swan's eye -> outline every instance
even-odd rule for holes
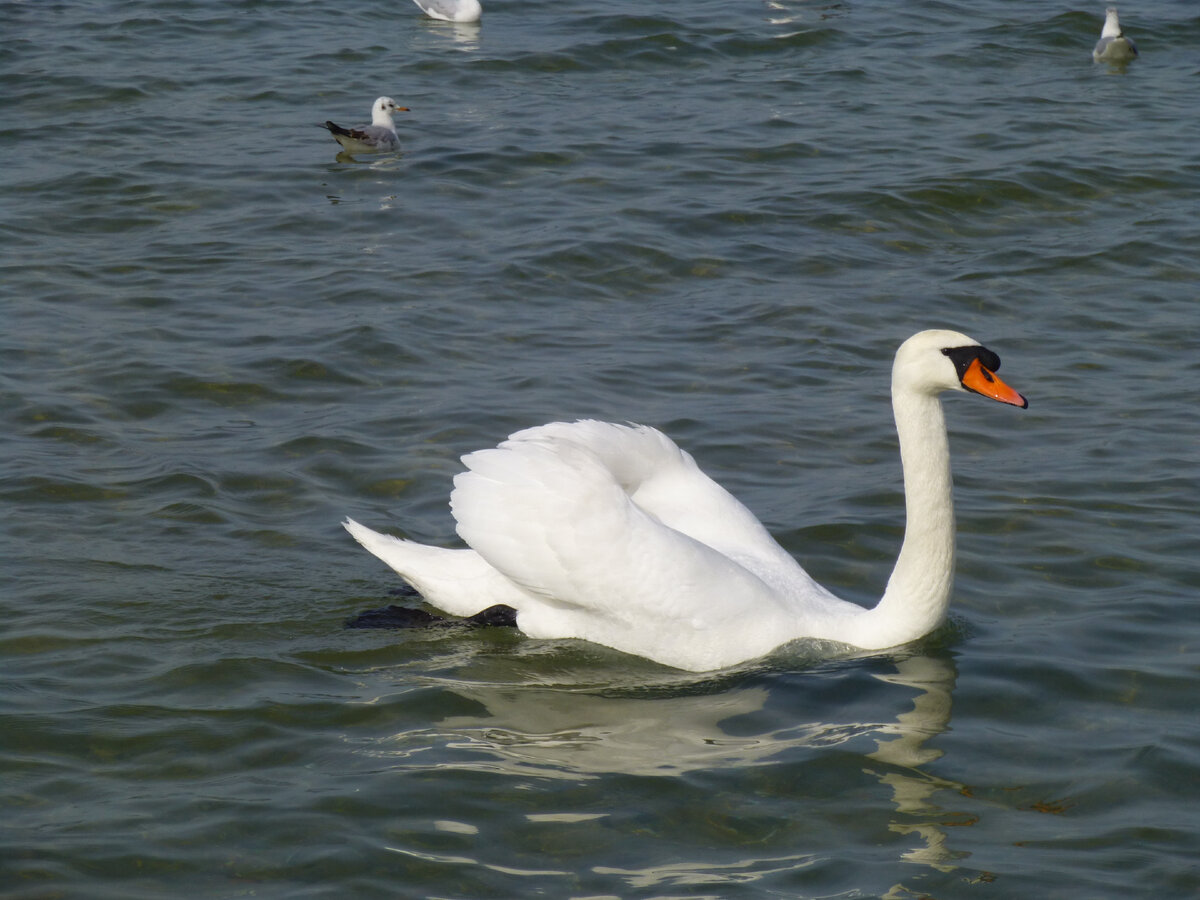
[[[992,372],[1000,368],[1000,360],[998,355],[984,347],[976,345],[962,347],[944,348],[941,352],[952,361],[961,380],[971,363],[978,360],[985,372]]]

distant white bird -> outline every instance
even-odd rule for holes
[[[1100,39],[1096,44],[1093,50],[1093,59],[1097,62],[1126,62],[1138,56],[1138,51],[1133,41],[1124,35],[1118,19],[1118,13],[1116,7],[1108,7],[1106,11],[1106,18]]]
[[[477,22],[481,19],[482,10],[479,0],[414,0],[415,4],[428,16],[435,19],[460,23],[468,23]]]
[[[393,112],[409,110],[400,106],[390,97],[382,96],[375,101],[372,110],[372,124],[350,128],[345,128],[330,121],[325,121],[324,126],[347,152],[379,152],[399,149],[400,144],[393,120]]]

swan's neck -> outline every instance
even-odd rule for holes
[[[919,638],[942,622],[949,604],[954,570],[955,534],[949,447],[942,405],[937,396],[902,390],[893,392],[893,405],[902,461],[906,511],[906,524],[903,545],[881,601],[868,615],[876,647],[893,646]]]

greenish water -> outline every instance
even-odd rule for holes
[[[478,29],[431,24],[406,3],[5,3],[0,41],[4,204],[0,205],[0,499],[3,503],[0,617],[0,893],[12,898],[311,897],[1186,897],[1200,893],[1197,500],[1200,496],[1196,62],[1200,16],[1183,0],[1121,10],[1143,57],[1122,71],[1090,62],[1104,11],[1036,2],[883,4],[805,3],[493,3]],[[342,623],[356,611],[393,602],[397,580],[338,527],[342,515],[436,544],[455,540],[446,501],[459,456],[533,423],[587,416],[662,427],[750,507],[822,583],[864,604],[878,598],[902,533],[902,493],[887,393],[891,353],[908,334],[928,326],[964,330],[1002,355],[1005,379],[1031,399],[1027,413],[950,398],[960,540],[952,621],[929,639],[891,653],[829,660],[797,647],[732,671],[690,676],[591,645],[531,640],[506,630],[350,631]],[[402,103],[402,155],[346,162],[319,122],[361,122],[379,93]]]

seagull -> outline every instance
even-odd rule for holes
[[[379,152],[399,149],[399,140],[394,124],[392,114],[399,111],[409,111],[406,107],[398,106],[391,97],[381,96],[374,103],[372,110],[372,124],[352,128],[344,128],[330,121],[325,121],[324,126],[347,152]]]
[[[414,0],[415,4],[428,16],[435,19],[460,23],[470,23],[477,22],[481,19],[482,10],[479,0]]]
[[[1095,62],[1126,62],[1138,56],[1138,51],[1133,41],[1124,35],[1119,22],[1117,7],[1108,7],[1106,11],[1106,19],[1102,31],[1101,37],[1093,49],[1093,58]]]

